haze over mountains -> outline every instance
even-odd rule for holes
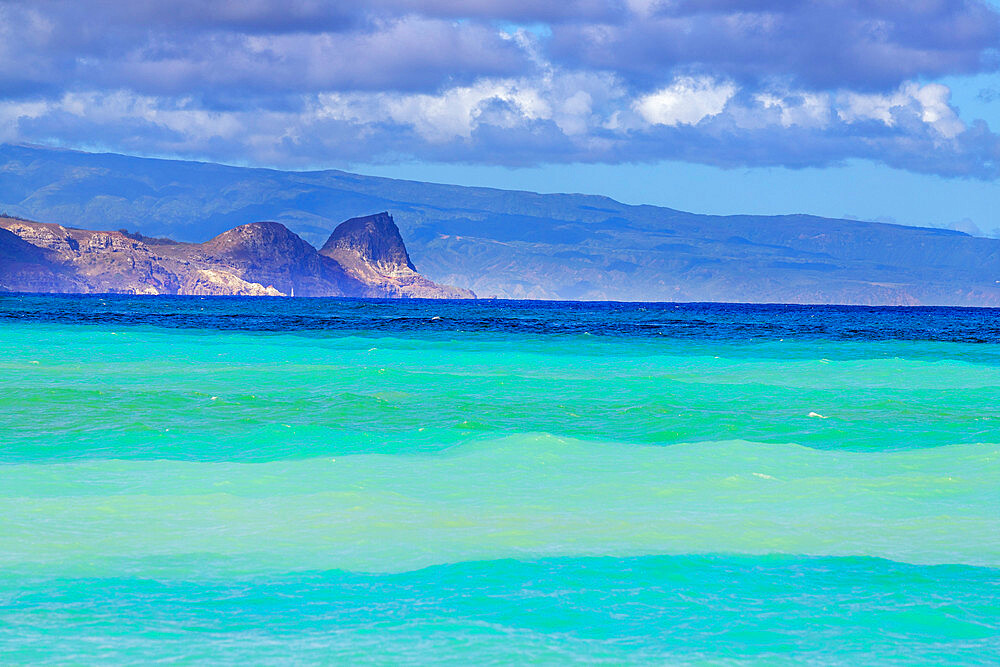
[[[601,196],[553,195],[433,184],[356,175],[340,171],[292,172],[7,145],[0,146],[0,208],[10,214],[69,227],[127,230],[200,244],[238,225],[265,220],[277,221],[318,248],[341,221],[386,210],[394,217],[413,263],[431,280],[473,290],[479,295],[515,298],[886,304],[1000,305],[1000,240],[973,237],[960,232],[797,215],[779,216],[706,216],[653,206],[629,206]]]

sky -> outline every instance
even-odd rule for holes
[[[392,177],[550,192],[582,192],[706,213],[803,213],[955,228],[977,234],[1000,236],[1000,6],[985,0],[496,0],[226,0],[220,1],[0,0],[0,141],[293,169],[336,168]]]

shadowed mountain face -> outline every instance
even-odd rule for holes
[[[71,272],[60,261],[57,254],[29,243],[15,234],[0,228],[0,291],[13,290],[37,292],[70,291],[60,288],[78,286]]]
[[[237,227],[222,234],[201,245],[199,251],[205,258],[234,269],[238,275],[251,277],[255,283],[272,286],[281,293],[303,296],[381,296],[372,283],[362,283],[348,276],[338,264],[323,257],[310,245],[278,222],[261,222]]]
[[[0,216],[0,291],[276,296],[288,295],[313,296],[464,298],[474,296],[468,292],[435,284],[411,270],[410,280],[420,283],[419,294],[400,289],[398,275],[383,275],[380,267],[360,259],[351,263],[349,271],[334,258],[322,254],[278,222],[261,222],[242,225],[200,244],[175,242],[121,232],[91,231]],[[397,243],[400,237],[390,217],[386,226],[366,228],[368,234],[389,233],[386,241],[359,234],[355,240],[366,247]]]
[[[410,259],[398,229],[387,211],[376,215],[354,218],[343,222],[335,229],[321,249],[320,254],[333,260],[352,277],[364,283],[380,283],[395,296],[406,297],[425,297],[438,294],[443,288],[417,273]],[[474,295],[467,290],[453,288],[448,298],[468,298]]]
[[[386,211],[376,215],[350,219],[340,224],[334,231],[320,250],[324,255],[349,254],[382,270],[387,273],[406,272],[415,272],[402,239],[392,218]]]
[[[183,241],[203,241],[247,220],[275,219],[318,248],[342,220],[380,210],[391,210],[411,259],[431,280],[473,288],[479,295],[524,298],[907,304],[1000,305],[1000,240],[975,238],[959,232],[806,216],[704,216],[653,206],[628,206],[600,196],[552,195],[442,185],[360,176],[339,171],[289,172],[3,145],[0,149],[0,208],[21,216],[91,228],[126,227],[152,236],[167,235]],[[390,260],[384,248],[364,248],[350,240],[354,222],[321,251],[356,279],[367,266],[351,266],[354,256],[395,268],[406,266],[398,256]]]

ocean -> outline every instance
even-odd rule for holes
[[[0,661],[4,664],[610,663],[615,664],[994,664],[1000,661],[1000,310],[752,305],[2,295],[0,301]]]

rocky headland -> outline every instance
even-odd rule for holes
[[[278,222],[256,222],[235,227],[203,243],[184,243],[165,238],[153,238],[125,231],[94,231],[9,217],[0,217],[0,291],[71,293],[107,293],[197,295],[382,297],[393,298],[474,298],[472,291],[431,282],[415,270],[393,218],[385,212],[347,220],[336,228],[320,251]]]

